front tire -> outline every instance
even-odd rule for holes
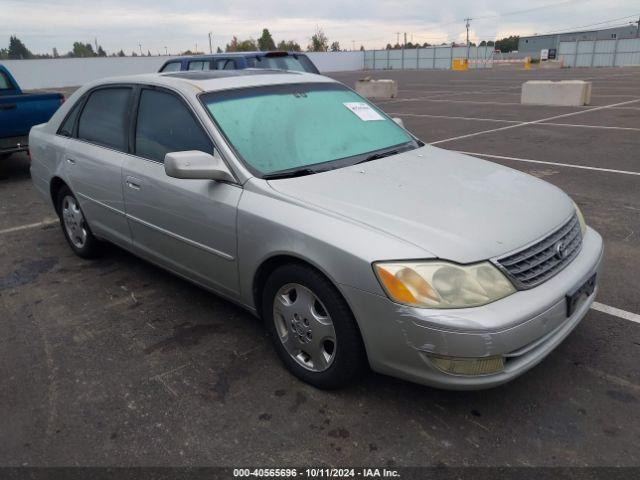
[[[353,382],[364,371],[366,364],[366,357],[360,333],[350,308],[340,293],[330,281],[316,270],[301,264],[289,264],[277,268],[270,276],[265,284],[262,306],[263,317],[277,353],[289,371],[302,380],[318,388],[327,389],[343,387]]]
[[[68,243],[72,250],[79,256],[83,258],[95,258],[100,252],[100,247],[99,242],[92,233],[76,198],[68,187],[64,186],[59,191],[57,197],[57,210],[63,232]]]

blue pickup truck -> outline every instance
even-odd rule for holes
[[[4,66],[0,65],[0,159],[4,159],[13,153],[28,150],[28,137],[31,127],[38,124],[47,122],[64,101],[64,96],[59,93],[23,93],[14,78]]]

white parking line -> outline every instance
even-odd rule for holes
[[[613,173],[640,176],[640,172],[629,171],[587,166],[554,162],[529,159],[497,155],[487,154],[476,152],[471,152],[451,150],[457,153],[481,157],[493,158],[498,159],[532,163],[557,166],[580,169],[604,172],[609,173]]]
[[[13,227],[1,230],[0,229],[0,234],[4,234],[11,233],[28,229],[36,228],[51,225],[59,222],[59,218],[50,218],[44,220],[40,222]]]
[[[640,315],[630,312],[613,307],[598,302],[594,302],[591,307],[592,309],[614,316],[640,324]]]
[[[472,137],[488,133],[492,133],[520,127],[524,126],[537,124],[548,121],[582,114],[586,112],[592,112],[625,105],[633,103],[640,102],[640,99],[632,100],[609,105],[601,106],[575,112],[567,113],[550,117],[543,118],[538,120],[525,122],[519,124],[515,124],[493,129],[482,131],[441,140],[430,143],[433,145]]]
[[[498,122],[515,124],[526,123],[526,121],[518,120],[497,119],[476,117],[450,116],[442,115],[418,114],[395,112],[387,112],[387,114],[402,117],[422,117],[447,119],[464,120],[475,121]],[[572,124],[549,122],[545,122],[540,125],[549,125],[565,127],[586,128],[607,129],[629,131],[640,131],[640,128],[630,127],[604,126],[600,125]]]

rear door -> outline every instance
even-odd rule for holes
[[[132,234],[134,248],[137,253],[165,266],[175,272],[222,293],[234,296],[238,290],[236,255],[236,223],[237,207],[242,191],[241,186],[209,180],[189,180],[172,178],[166,175],[164,168],[164,156],[169,152],[193,150],[213,153],[214,145],[191,108],[178,94],[162,88],[145,87],[140,90],[137,100],[137,111],[132,134],[133,156],[128,157],[124,166],[123,187],[127,214]]]
[[[130,247],[130,233],[124,210],[124,202],[122,190],[122,167],[128,152],[128,136],[133,88],[129,86],[110,86],[100,88],[90,92],[80,111],[76,126],[69,127],[68,117],[61,128],[74,130],[68,139],[65,155],[65,166],[70,186],[79,201],[94,234],[126,247]],[[71,111],[70,116],[77,112]]]

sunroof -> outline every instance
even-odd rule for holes
[[[240,76],[260,75],[271,74],[290,74],[295,72],[292,72],[279,70],[261,69],[243,69],[239,70],[215,70],[183,71],[163,74],[163,76],[177,78],[198,80],[202,80]]]

